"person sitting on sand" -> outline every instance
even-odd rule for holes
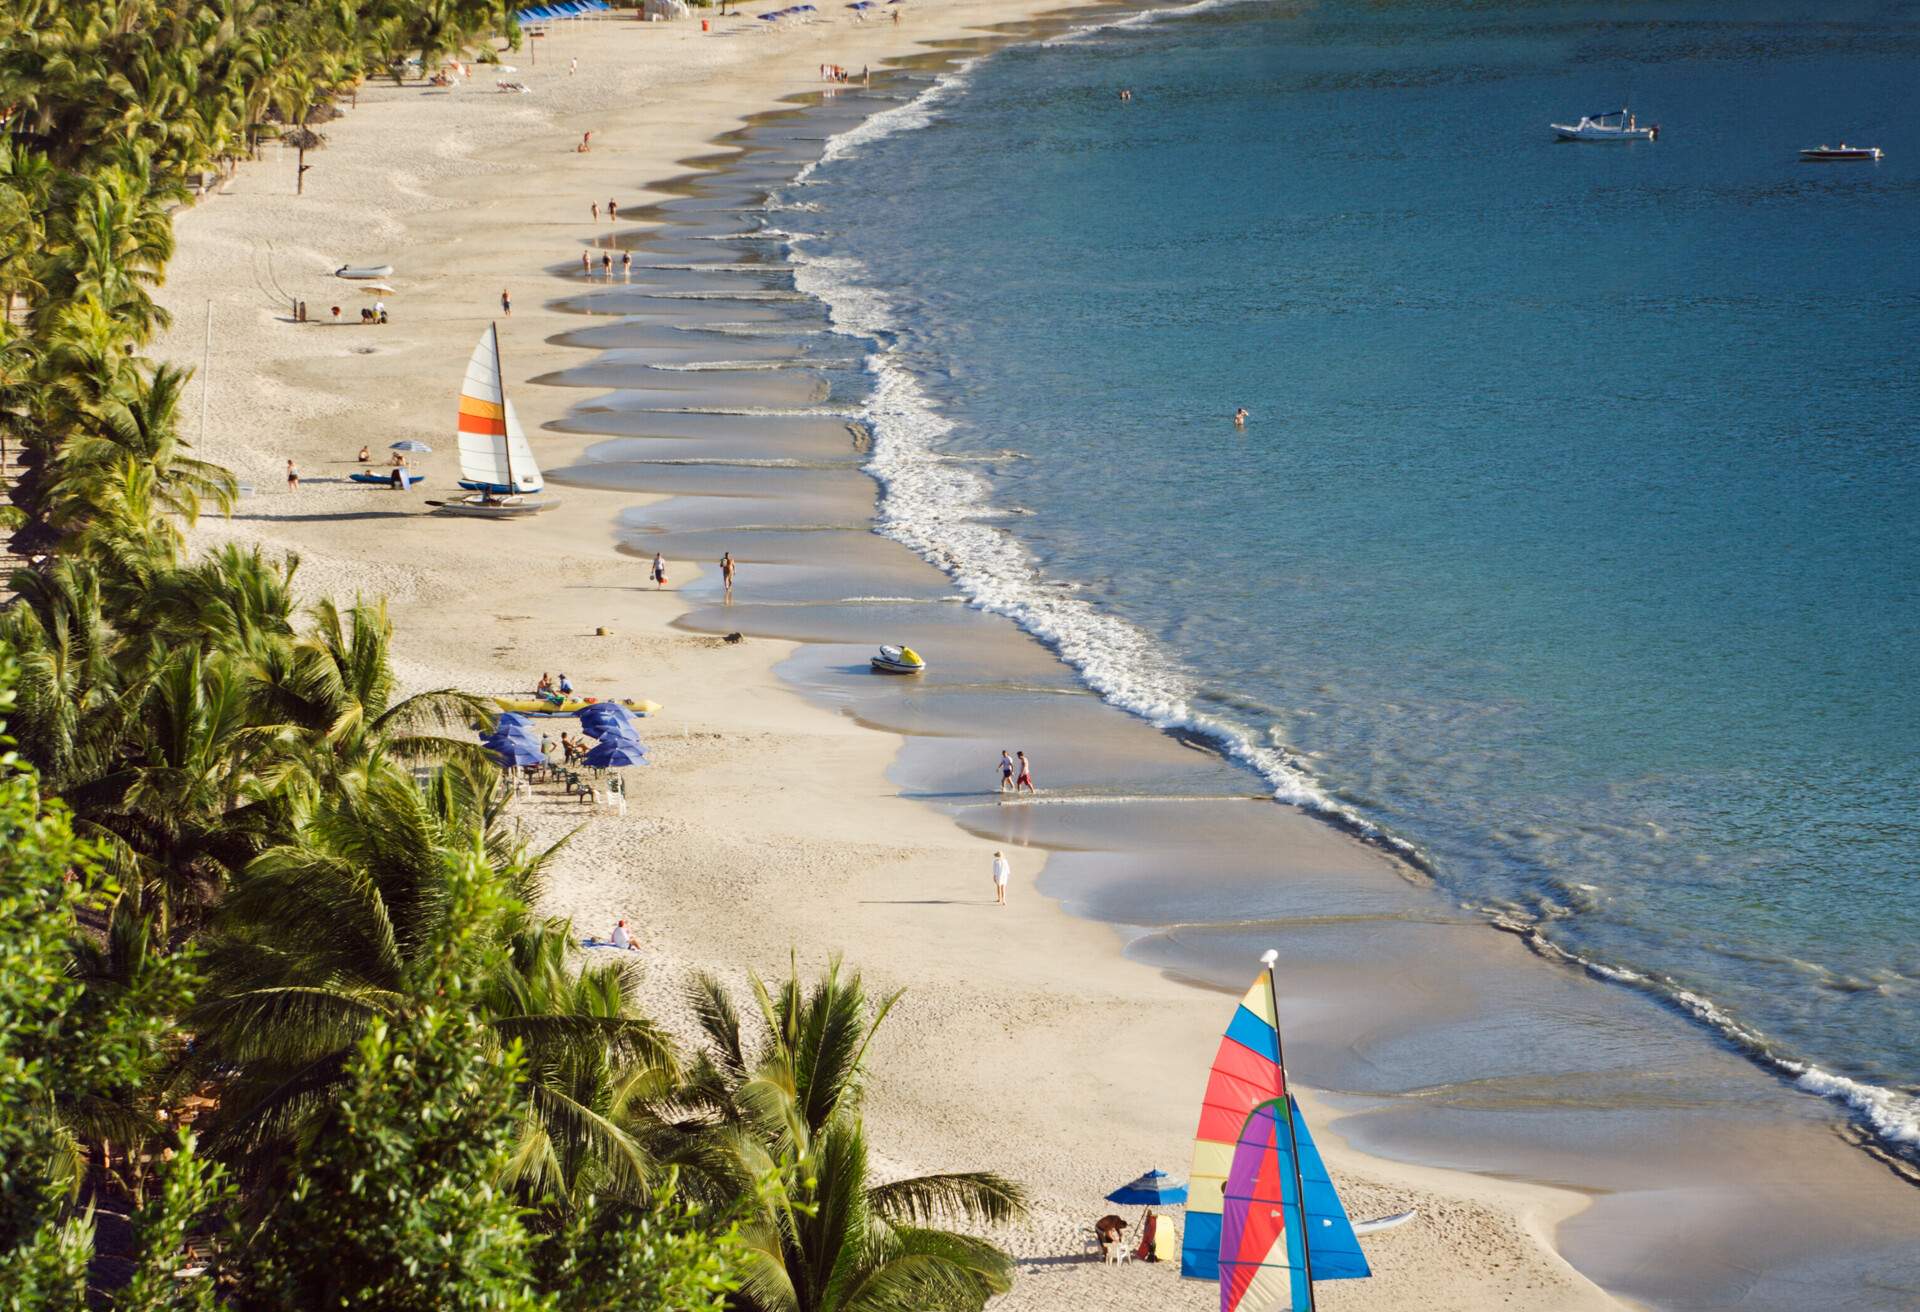
[[[563,696],[573,693],[573,686],[567,676],[562,672],[558,678],[558,690]]]
[[[552,680],[550,675],[543,672],[535,688],[536,693],[549,693],[552,689]]]
[[[620,919],[617,923],[610,938],[611,947],[622,950],[639,951],[638,946],[632,940],[626,928],[627,921]]]
[[[370,463],[370,447],[364,444],[360,449],[358,455],[358,462],[363,463]]]

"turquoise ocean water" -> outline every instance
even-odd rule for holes
[[[1202,5],[1006,51],[936,82],[902,80],[902,103],[834,142],[769,220],[795,237],[798,279],[868,351],[882,528],[948,567],[972,601],[1022,621],[1113,702],[1164,725],[1204,734],[1274,791],[1412,854],[1450,894],[1615,980],[1654,993],[1811,1093],[1833,1098],[1892,1147],[1920,1151],[1920,513],[1920,11],[1902,5],[1788,7],[1280,4]],[[1628,103],[1663,132],[1654,145],[1557,145],[1547,122]],[[1797,149],[1843,138],[1886,148],[1881,165],[1803,166]]]

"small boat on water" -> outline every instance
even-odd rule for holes
[[[925,660],[911,648],[901,646],[883,645],[871,660],[870,665],[876,672],[910,674],[923,672],[926,668]]]
[[[1590,142],[1652,141],[1658,138],[1659,126],[1639,127],[1636,116],[1624,107],[1618,111],[1584,115],[1574,124],[1550,123],[1550,127],[1560,140]]]
[[[1851,146],[1843,142],[1839,147],[1830,147],[1824,144],[1813,148],[1804,148],[1799,152],[1802,162],[1877,162],[1883,158],[1883,151],[1877,147],[1861,147]]]
[[[437,514],[492,519],[519,518],[535,514],[557,504],[535,498],[544,486],[540,471],[510,400],[506,397],[496,325],[489,325],[470,357],[460,396],[456,430],[460,468],[459,487],[476,494],[453,501],[429,501]]]

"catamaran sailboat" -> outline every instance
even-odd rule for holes
[[[1219,1282],[1221,1312],[1316,1312],[1315,1282],[1369,1277],[1372,1272],[1356,1236],[1391,1229],[1412,1219],[1412,1212],[1352,1224],[1290,1090],[1284,1063],[1274,971],[1276,951],[1262,955],[1263,971],[1242,999],[1220,1043],[1202,1102],[1189,1188],[1180,1275]]]
[[[458,500],[428,503],[437,513],[496,519],[522,517],[540,512],[557,503],[529,498],[543,490],[542,476],[510,400],[506,397],[496,326],[490,324],[469,360],[459,402],[457,437],[460,468],[459,486],[475,494]]]
[[[1602,141],[1652,141],[1657,139],[1659,128],[1658,124],[1645,128],[1638,127],[1636,117],[1626,108],[1616,111],[1582,116],[1576,124],[1550,123],[1550,127],[1561,140],[1593,142]]]

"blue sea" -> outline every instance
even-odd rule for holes
[[[1908,1152],[1920,1142],[1920,358],[1920,12],[1909,6],[1611,6],[1250,2],[1194,5],[1009,49],[937,78],[898,78],[899,104],[838,139],[784,196],[799,275],[867,354],[881,528],[947,568],[973,603],[1014,617],[1113,703],[1166,727],[1204,735],[1274,793],[1406,853],[1450,896],[1625,987],[1643,988]],[[1663,131],[1652,145],[1558,144],[1547,123],[1626,105]],[[1802,165],[1798,148],[1844,140],[1884,147],[1879,165]]]

